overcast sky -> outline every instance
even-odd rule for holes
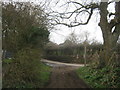
[[[102,33],[100,27],[98,26],[100,15],[99,17],[99,12],[97,11],[96,10],[94,14],[93,14],[91,19],[87,25],[79,26],[73,28],[69,28],[66,26],[62,25],[58,25],[54,28],[57,28],[50,31],[50,35],[49,37],[50,41],[54,42],[58,44],[63,43],[69,35],[70,33],[74,31],[75,34],[80,36],[80,38],[85,36],[82,34],[87,31],[89,34],[90,32],[89,36],[89,40],[94,40],[92,39],[99,41],[99,42],[103,42]],[[50,2],[48,9],[47,7],[48,12],[50,8],[55,11],[59,11],[61,12],[66,9],[63,9],[67,7],[62,6],[64,7],[59,7],[64,4],[66,0],[59,0],[59,2],[56,1],[58,0],[46,0],[46,1]],[[13,1],[17,1],[24,2],[28,1],[33,2],[37,4],[45,2],[45,0],[12,0]],[[113,3],[109,5],[108,10],[111,12],[115,12],[114,7],[114,3]],[[72,10],[75,8],[71,6],[68,10]],[[82,0],[85,1],[91,1],[89,0]],[[5,0],[3,1],[7,1],[9,0]],[[85,17],[81,17],[79,18],[83,18]],[[96,3],[96,0],[92,0],[95,1]],[[58,3],[57,5],[55,4]]]
[[[81,35],[83,38],[84,36],[84,32],[88,31],[86,32],[90,33],[89,36],[89,40],[93,40],[93,39],[99,42],[103,43],[102,33],[100,27],[99,28],[98,24],[100,20],[99,11],[95,11],[94,14],[93,14],[91,19],[87,25],[83,25],[73,28],[68,28],[68,27],[63,25],[57,26],[55,27],[59,30],[53,30],[50,34],[50,41],[52,41],[58,44],[63,43],[72,31],[76,32],[75,33],[75,34],[80,35],[80,37],[82,40]],[[108,11],[113,12],[115,12],[114,5],[114,3],[111,3],[108,8]],[[59,7],[55,7],[54,4],[52,9],[57,11],[64,10],[62,9],[66,7],[64,7],[61,9],[59,8],[62,8],[58,6],[62,6],[60,5],[57,6]],[[65,0],[61,0],[62,1],[58,3],[61,4],[63,4],[63,2],[61,2]],[[74,8],[72,7],[70,8],[68,9],[71,10]],[[85,18],[83,17],[85,16],[81,17],[79,18]],[[86,0],[88,1],[90,0]]]

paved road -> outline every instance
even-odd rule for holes
[[[54,67],[55,65],[55,67],[60,66],[70,66],[83,67],[85,65],[83,64],[75,64],[65,63],[54,61],[43,59],[41,61],[46,63],[46,64]]]

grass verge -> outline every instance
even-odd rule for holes
[[[40,79],[41,83],[40,86],[42,88],[47,84],[50,78],[50,75],[51,67],[46,65],[42,63],[41,62],[41,68]]]
[[[48,83],[50,75],[51,67],[44,64],[39,61],[37,64],[37,66],[33,65],[28,66],[24,67],[23,68],[23,64],[21,65],[22,64],[18,64],[16,65],[13,61],[15,60],[9,59],[5,59],[7,60],[3,60],[3,72],[4,70],[3,74],[4,74],[2,79],[3,81],[3,88],[42,88]],[[24,66],[27,65],[26,63]]]
[[[90,67],[81,67],[75,71],[77,72],[77,73],[80,78],[81,78],[89,85],[93,88],[119,88],[120,87],[120,83],[118,82],[120,82],[120,78],[118,74],[119,74],[120,70],[120,68],[115,68],[113,69],[109,67],[106,67],[102,69],[93,69]]]

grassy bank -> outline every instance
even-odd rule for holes
[[[25,62],[25,65],[24,64],[20,65],[22,64],[16,64],[15,61],[14,63],[12,59],[6,59],[8,60],[3,60],[3,79],[2,77],[3,81],[3,88],[41,88],[45,86],[49,80],[50,72],[51,68],[48,66],[44,64],[39,61],[39,64],[38,62],[37,64],[35,62],[33,67],[33,63],[29,63],[30,66],[28,66]],[[35,64],[38,65],[36,67]],[[26,68],[25,66],[26,65]]]
[[[41,82],[40,87],[44,87],[48,82],[50,78],[50,75],[51,67],[41,63],[41,67],[40,80]]]
[[[120,88],[120,82],[119,84],[120,80],[119,73],[120,75],[119,71],[120,73],[120,68],[117,68],[113,69],[109,67],[106,67],[102,69],[93,69],[89,67],[81,67],[77,70],[76,71],[79,77],[83,79],[84,81],[85,79],[85,82],[93,88]]]

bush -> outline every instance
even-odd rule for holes
[[[46,55],[42,57],[45,59],[56,61],[67,63],[78,63],[83,64],[84,63],[84,59],[83,56],[79,56],[78,59],[76,55],[63,55],[59,56],[55,55]]]
[[[3,71],[4,71],[3,75],[4,73],[3,78],[3,88],[26,88],[39,87],[37,88],[41,87],[41,73],[45,73],[41,70],[43,69],[44,71],[43,66],[40,61],[40,59],[41,55],[39,50],[28,48],[26,48],[21,50],[15,55],[17,56],[13,59],[12,63],[6,64],[3,65]],[[48,72],[47,75],[48,77]]]
[[[46,59],[56,61],[68,63],[73,62],[71,61],[75,59],[74,58],[70,56],[65,55],[67,56],[60,56],[52,55],[48,55],[43,57]]]

